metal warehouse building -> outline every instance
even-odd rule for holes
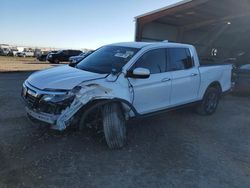
[[[195,45],[201,58],[205,60],[229,60],[237,59],[237,63],[241,64],[250,63],[250,0],[185,0],[173,5],[136,17],[136,32],[135,37],[136,41],[160,41],[167,40],[175,42],[189,43]]]

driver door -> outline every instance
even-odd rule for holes
[[[167,72],[167,62],[166,49],[163,48],[159,49],[153,49],[143,54],[136,62],[129,71],[133,71],[136,68],[147,68],[150,72],[150,77],[146,79],[130,78],[129,79],[134,89],[134,101],[133,105],[140,114],[144,114],[148,113],[167,108],[170,104],[171,84],[171,73]]]

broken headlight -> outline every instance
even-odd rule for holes
[[[74,100],[75,96],[75,94],[80,90],[80,86],[79,88],[78,86],[74,88],[70,91],[64,94],[52,94],[44,95],[41,99],[41,101],[45,102],[56,103],[63,103],[72,102]]]
[[[73,100],[75,96],[71,94],[70,94],[66,93],[68,94],[58,95],[45,95],[40,99],[45,102],[58,103],[68,101],[73,101]]]

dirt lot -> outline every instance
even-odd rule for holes
[[[119,187],[206,187],[218,188],[241,187],[250,187],[250,102],[249,98],[243,97],[227,96],[221,102],[218,110],[215,115],[208,117],[202,117],[194,114],[189,108],[144,119],[128,122],[128,144],[124,149],[116,151],[109,150],[102,139],[91,132],[80,133],[72,130],[60,134],[50,131],[46,127],[32,124],[27,120],[20,95],[21,86],[23,81],[30,73],[0,73],[0,151],[0,187]]]
[[[41,62],[35,59],[36,58],[26,57],[27,58],[21,57],[10,57],[0,56],[0,72],[4,72],[23,71],[30,71],[39,70],[55,66],[59,66],[55,64],[51,64],[47,62]],[[64,65],[66,63],[65,61]]]

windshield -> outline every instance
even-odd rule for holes
[[[115,46],[104,46],[91,54],[81,61],[76,67],[77,68],[91,72],[100,73],[111,73],[112,71],[119,72],[120,72],[123,66],[141,49],[134,48]]]

